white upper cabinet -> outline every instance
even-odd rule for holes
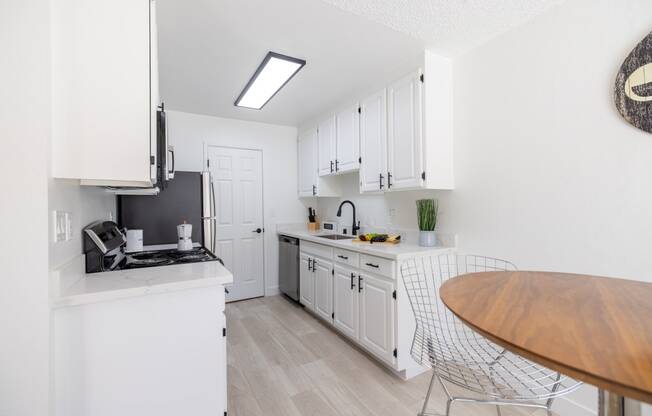
[[[319,123],[318,129],[318,140],[319,144],[318,149],[318,172],[320,176],[327,175],[335,172],[336,146],[336,120],[334,116],[332,116]]]
[[[411,74],[388,87],[388,161],[387,186],[388,190],[409,189],[421,187],[425,177],[423,169],[423,140],[422,107],[423,103],[421,75],[420,71]]]
[[[318,173],[318,153],[319,139],[317,129],[312,129],[305,132],[299,136],[297,145],[298,167],[298,191],[299,197],[326,196],[339,196],[339,184],[331,180],[334,178],[320,177]]]
[[[317,174],[316,157],[317,153],[316,149],[317,143],[317,134],[316,130],[311,130],[299,137],[298,144],[298,174],[299,196],[314,196],[316,193],[316,181],[315,181]]]
[[[156,111],[159,104],[158,85],[155,12],[151,0],[117,0],[111,1],[85,0],[82,8],[78,0],[56,0],[52,5],[53,119],[52,173],[54,177],[80,179],[86,184],[147,187],[155,183],[156,145]]]
[[[387,113],[386,92],[383,88],[383,90],[367,98],[360,103],[360,153],[361,157],[360,172],[360,192],[376,192],[383,191],[386,185],[387,163],[387,154],[386,150],[387,142]]]
[[[346,108],[336,114],[336,146],[335,173],[343,173],[358,170],[359,166],[359,107],[357,104]]]

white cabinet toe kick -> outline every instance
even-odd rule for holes
[[[408,379],[426,371],[412,359],[410,353],[415,327],[414,316],[404,287],[400,282],[400,264],[406,259],[395,260],[379,257],[302,240],[300,244],[300,302],[306,310],[319,318],[367,352],[403,379]]]

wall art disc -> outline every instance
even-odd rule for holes
[[[620,114],[630,123],[636,127],[652,134],[652,33],[650,33],[636,46],[623,63],[617,75],[615,86],[615,104]]]

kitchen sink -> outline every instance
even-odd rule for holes
[[[348,240],[353,239],[356,237],[354,236],[345,235],[331,234],[328,234],[324,235],[318,235],[317,237],[333,240]]]

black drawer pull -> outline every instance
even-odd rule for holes
[[[354,290],[355,288],[355,273],[351,273],[351,290]]]
[[[338,258],[345,259],[343,260],[347,260],[350,258],[346,257],[348,256],[338,255]]]
[[[363,278],[362,279],[361,275],[358,275],[358,290],[359,294],[361,292],[363,288],[362,286],[362,282]]]
[[[379,268],[379,265],[374,264],[370,263],[366,263],[367,266],[375,268]]]

